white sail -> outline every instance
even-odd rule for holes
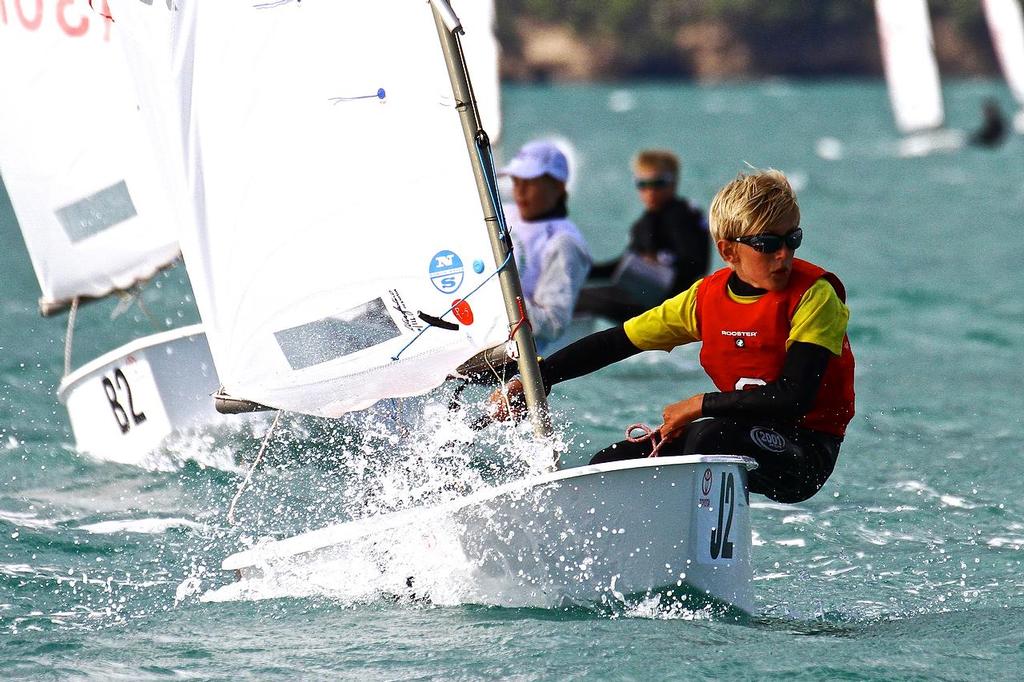
[[[25,239],[42,293],[40,308],[47,313],[78,297],[98,297],[131,287],[177,257],[178,248],[155,163],[150,156],[135,99],[135,92],[114,27],[89,7],[88,0],[76,0],[71,3],[8,3],[0,18],[0,89],[4,100],[0,110],[0,171]]]
[[[472,74],[474,91],[480,112],[481,123],[488,133],[492,144],[500,141],[502,126],[500,87],[500,47],[495,32],[495,9],[493,0],[457,0],[451,4],[459,16],[466,32],[462,40],[467,63]]]
[[[1024,105],[1024,17],[1018,0],[982,0],[988,26],[995,50],[1002,72],[1015,99],[1019,105]]]
[[[366,407],[382,398],[418,394],[440,384],[451,370],[479,350],[504,340],[508,334],[494,263],[460,123],[429,4],[407,0],[346,1],[326,0],[299,3],[179,2],[170,11],[161,3],[113,0],[111,4],[141,82],[144,110],[162,133],[163,157],[181,165],[180,202],[192,214],[181,244],[221,381],[229,395],[278,408],[330,417]],[[419,311],[458,325],[457,331],[429,325]],[[467,298],[456,314],[446,314],[455,301]]]
[[[940,127],[944,118],[940,79],[934,52],[930,19],[926,0],[876,0],[875,4],[884,69],[897,127],[904,135]]]

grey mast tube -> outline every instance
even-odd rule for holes
[[[473,93],[459,38],[462,31],[461,23],[447,0],[429,0],[432,9],[463,129],[496,264],[499,268],[508,258],[508,264],[499,272],[498,277],[510,326],[515,329],[514,338],[519,351],[518,363],[528,411],[535,433],[546,438],[552,431],[546,397],[540,373],[534,336],[528,324],[518,324],[526,315],[525,301],[515,261],[509,257],[512,247],[498,197],[492,154],[488,137],[480,124],[477,104]]]

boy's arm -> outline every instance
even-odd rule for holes
[[[540,367],[545,390],[549,391],[554,384],[588,374],[613,363],[641,352],[630,340],[622,326],[591,334],[556,352],[541,362]]]

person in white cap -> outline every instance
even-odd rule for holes
[[[562,335],[570,324],[577,299],[591,264],[589,249],[582,235],[568,216],[566,183],[569,176],[568,162],[564,154],[550,141],[537,140],[525,144],[500,174],[512,177],[515,208],[506,211],[530,321],[541,353]]]

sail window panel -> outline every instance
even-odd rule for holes
[[[377,299],[349,309],[338,314],[276,332],[274,336],[282,352],[293,370],[299,370],[352,354],[386,342],[399,336],[401,332],[389,313],[382,298]]]
[[[136,216],[137,212],[126,182],[122,180],[89,196],[74,202],[55,211],[56,216],[66,234],[72,243],[76,243]]]

